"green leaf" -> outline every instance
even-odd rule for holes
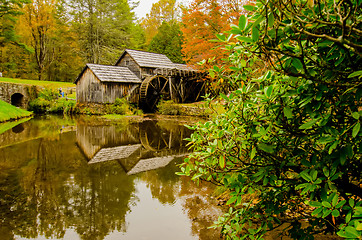
[[[235,196],[231,197],[227,202],[226,205],[229,205],[233,203],[237,200],[237,196]]]
[[[343,200],[339,202],[335,207],[336,208],[341,208],[346,202],[346,200]]]
[[[332,206],[336,206],[338,201],[338,196],[339,195],[335,194],[332,200]]]
[[[331,215],[332,210],[326,209],[324,209],[323,212],[322,218],[324,218],[328,216],[330,213]]]
[[[315,201],[312,201],[308,203],[309,206],[316,207],[320,207],[323,205],[319,202]]]
[[[324,175],[327,177],[329,177],[330,171],[329,173],[329,169],[326,167],[324,167],[323,170]]]
[[[318,172],[316,170],[312,170],[311,173],[312,179],[314,182],[317,178]]]
[[[268,25],[269,27],[273,27],[274,23],[274,15],[272,11],[269,15],[268,20]]]
[[[242,31],[244,31],[246,27],[247,23],[247,19],[246,19],[245,15],[241,15],[239,19],[239,29]]]
[[[346,229],[345,228],[347,234],[351,236],[351,238],[358,238],[360,235],[355,228],[351,226],[347,226]]]
[[[358,112],[353,112],[352,115],[352,117],[356,119],[357,120],[358,120],[360,116]]]
[[[226,101],[230,100],[229,99],[225,94],[221,93],[220,92],[220,96]]]
[[[256,7],[252,5],[243,5],[243,8],[248,11],[255,11],[256,9]]]
[[[255,157],[256,153],[256,149],[257,148],[253,147],[250,154],[250,158],[251,160]]]
[[[338,210],[334,209],[332,212],[332,216],[337,217],[339,217],[340,213]]]
[[[240,66],[242,67],[246,67],[247,63],[244,59],[241,59],[240,62]]]
[[[335,141],[330,147],[328,152],[330,155],[333,151],[338,145],[339,141]]]
[[[345,222],[348,223],[350,222],[352,215],[352,213],[350,212],[348,212],[345,218]]]
[[[293,118],[293,114],[291,108],[287,107],[285,107],[283,108],[284,116],[287,117],[289,119]]]
[[[297,58],[293,58],[292,63],[293,66],[298,70],[303,70],[303,66],[301,61]]]
[[[225,168],[225,157],[224,156],[220,156],[219,159],[219,164],[220,168]]]
[[[360,222],[359,222],[356,227],[356,230],[361,231],[362,231],[362,223]]]
[[[264,87],[264,92],[267,97],[270,98],[273,90],[273,86],[269,86],[265,88]]]
[[[350,78],[357,77],[358,75],[358,77],[362,75],[362,70],[354,72],[347,77]]]
[[[252,43],[253,41],[250,37],[238,36],[236,37],[239,41],[248,43]]]
[[[252,38],[253,42],[254,42],[258,41],[259,37],[259,30],[255,25],[252,29]]]
[[[190,179],[193,180],[199,179],[202,175],[201,173],[200,173],[196,174]]]
[[[304,179],[309,182],[312,181],[312,177],[305,171],[304,171],[299,174],[303,179]]]
[[[312,212],[312,214],[310,215],[315,216],[322,212],[323,208],[324,207],[321,207],[316,209]]]
[[[274,147],[272,145],[264,144],[266,143],[261,143],[257,145],[259,149],[268,153],[274,153]]]
[[[220,72],[220,68],[218,66],[214,65],[213,68],[215,71],[216,72]]]
[[[316,119],[312,119],[314,120],[310,120],[310,121],[303,124],[298,128],[300,129],[308,129],[312,127],[318,120]]]
[[[358,134],[360,130],[360,122],[358,122],[353,128],[352,133],[352,137],[355,138]]]
[[[223,42],[226,41],[226,36],[222,34],[216,34],[216,36],[219,40]]]
[[[323,201],[322,204],[324,207],[331,208],[332,207],[330,203],[326,201]]]

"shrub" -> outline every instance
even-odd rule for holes
[[[162,100],[158,103],[157,108],[159,113],[165,115],[179,115],[180,111],[178,105],[176,104],[171,100],[165,101],[166,100]]]
[[[54,113],[61,114],[65,113],[69,114],[73,114],[78,112],[78,109],[76,107],[76,101],[72,100],[68,100],[64,98],[58,98],[58,92],[54,90],[50,89],[45,89],[39,93],[39,97],[29,102],[29,110],[34,112],[35,113]]]
[[[335,233],[344,238],[362,239],[362,138],[361,123],[362,117],[361,104],[362,90],[361,51],[362,47],[361,20],[361,1],[317,1],[297,0],[293,1],[275,0],[267,1],[257,0],[255,5],[244,6],[250,15],[240,17],[238,26],[233,25],[229,35],[217,35],[219,40],[226,43],[226,48],[230,50],[229,61],[233,66],[229,69],[222,66],[214,67],[212,71],[223,79],[228,79],[239,88],[228,96],[221,95],[226,102],[225,113],[208,122],[192,127],[196,131],[189,140],[194,152],[187,158],[181,168],[181,175],[190,175],[195,182],[201,179],[226,187],[230,193],[227,203],[231,208],[217,223],[226,239],[261,239],[266,232],[285,223],[283,232],[294,239],[312,239],[315,233]],[[254,65],[269,65],[271,69],[258,78],[254,77]],[[253,194],[254,198],[244,202],[244,195]],[[301,226],[301,220],[308,220],[308,227]],[[228,44],[229,39],[234,39],[234,43]]]
[[[134,106],[129,103],[125,98],[116,98],[115,102],[108,107],[107,113],[110,114],[129,115],[141,115],[142,113],[142,111],[138,109]]]

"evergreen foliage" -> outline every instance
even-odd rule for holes
[[[149,51],[164,54],[174,63],[184,63],[181,51],[182,50],[183,36],[178,23],[172,21],[170,22],[163,22],[159,28],[157,34],[153,38],[150,43],[148,49]]]
[[[225,66],[215,66],[211,73],[238,88],[229,95],[221,95],[226,104],[226,112],[205,123],[192,127],[196,131],[189,140],[194,151],[181,167],[181,175],[189,175],[194,181],[205,180],[227,188],[230,194],[227,203],[231,208],[217,223],[226,239],[260,239],[268,231],[280,226],[283,235],[287,235],[295,239],[312,239],[315,233],[332,233],[348,239],[362,239],[362,159],[361,103],[362,91],[361,50],[362,46],[361,19],[361,0],[344,1],[274,0],[269,1],[257,0],[255,4],[243,6],[250,13],[246,16],[241,16],[238,25],[233,25],[229,34],[216,35],[230,52],[228,61]],[[261,71],[266,64],[269,70]],[[307,226],[300,224],[306,220]]]

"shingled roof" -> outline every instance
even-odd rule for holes
[[[102,162],[127,158],[131,155],[136,151],[141,148],[142,144],[134,144],[136,145],[125,146],[121,146],[109,148],[103,148],[87,163],[90,164]]]
[[[131,71],[127,67],[115,66],[104,65],[94,64],[86,64],[86,66],[76,80],[75,83],[79,80],[87,68],[89,68],[101,82],[117,82],[136,83],[141,83],[142,81]]]
[[[116,63],[116,66],[127,52],[140,67],[159,68],[177,68],[174,64],[166,55],[162,54],[148,52],[136,50],[126,49]]]

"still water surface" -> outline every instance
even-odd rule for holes
[[[124,121],[114,124],[103,122],[93,118],[62,118],[54,116],[45,116],[22,123],[0,135],[0,239],[96,239],[159,240],[218,239],[218,232],[208,228],[221,212],[212,196],[212,186],[206,185],[197,186],[187,178],[180,177],[174,174],[179,170],[177,166],[188,152],[184,139],[192,133],[178,120],[159,120],[145,119],[141,122],[131,123]]]

